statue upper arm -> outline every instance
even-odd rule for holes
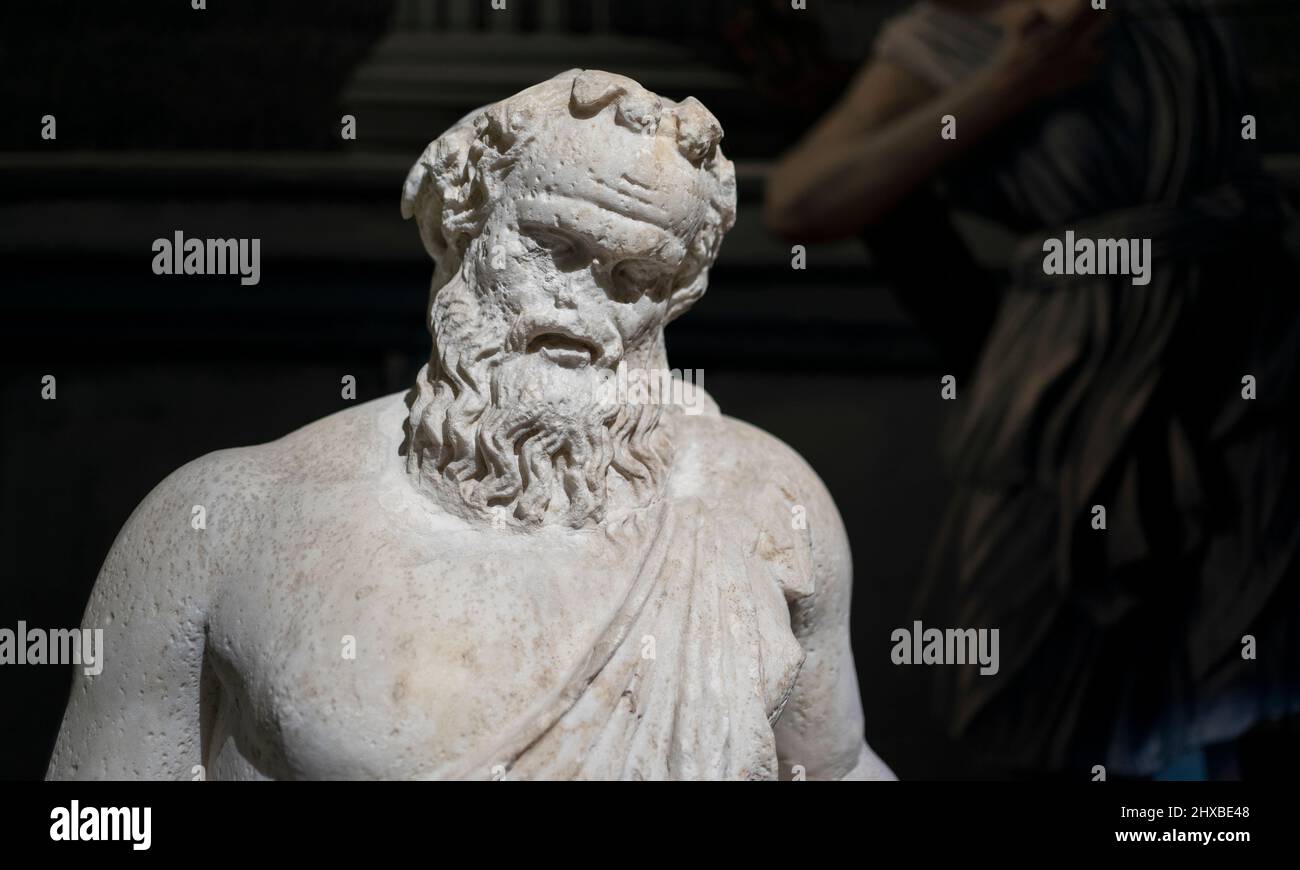
[[[848,540],[839,513],[821,481],[808,468],[802,495],[808,500],[806,518],[812,543],[814,593],[791,602],[791,628],[805,650],[806,658],[795,687],[775,727],[778,753],[783,778],[800,775],[809,779],[894,778],[864,742],[864,719],[850,638],[849,620],[853,577]]]
[[[206,458],[183,467],[154,489],[128,519],[104,562],[83,617],[82,628],[103,631],[103,670],[94,677],[78,669],[47,773],[49,779],[191,779],[194,766],[202,763],[200,700],[209,579],[218,557],[210,543],[206,500],[202,494],[211,460]]]

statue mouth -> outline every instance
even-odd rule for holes
[[[546,331],[533,336],[527,344],[526,352],[539,354],[552,363],[567,368],[578,368],[591,365],[601,356],[602,351],[594,341],[565,331]]]

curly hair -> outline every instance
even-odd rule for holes
[[[688,245],[688,252],[677,275],[666,319],[673,319],[693,305],[707,289],[707,277],[725,235],[735,221],[736,192],[734,166],[721,152],[722,128],[714,116],[693,96],[679,102],[664,100],[629,78],[601,71],[574,69],[471,113],[428,145],[405,179],[402,198],[402,217],[416,219],[424,247],[436,263],[433,294],[458,270],[470,241],[479,235],[495,200],[492,187],[520,161],[524,148],[535,138],[537,111],[562,110],[577,118],[594,118],[613,104],[613,122],[644,135],[673,137],[678,153],[700,172],[706,207],[703,222]]]

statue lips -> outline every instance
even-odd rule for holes
[[[577,368],[601,363],[621,356],[609,342],[601,342],[589,331],[568,320],[550,319],[530,319],[522,323],[516,333],[522,340],[517,343],[528,353],[538,353],[549,361],[566,368]]]
[[[594,346],[586,342],[560,333],[550,332],[539,336],[530,342],[529,351],[539,352],[542,356],[558,365],[568,368],[576,368],[585,366],[591,363],[598,352],[594,350]]]

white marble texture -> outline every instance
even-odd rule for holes
[[[466,118],[430,145],[406,179],[402,206],[436,262],[429,313],[434,349],[413,390],[338,412],[270,444],[211,453],[172,473],[134,511],[105,561],[83,623],[105,631],[105,672],[93,678],[78,674],[48,773],[51,778],[196,778],[221,779],[381,778],[889,779],[893,774],[867,747],[848,629],[852,566],[841,518],[818,476],[780,440],[721,413],[701,387],[670,401],[649,401],[646,385],[667,370],[663,327],[698,300],[735,210],[734,171],[720,150],[721,126],[697,100],[672,102],[608,72],[571,70]]]

